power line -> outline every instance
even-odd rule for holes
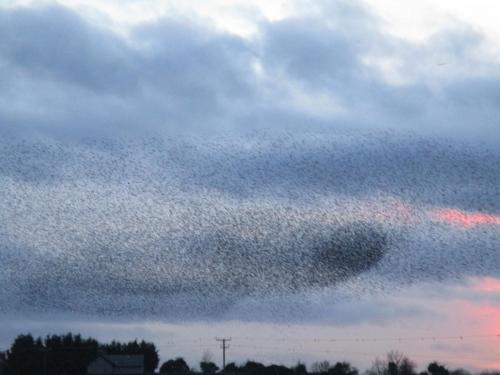
[[[304,354],[304,347],[293,347],[271,346],[236,344],[232,345],[236,350],[241,349],[250,349],[287,352],[287,353]],[[375,357],[381,354],[380,352],[373,352],[345,350],[317,349],[311,350],[315,353],[340,354],[350,355],[363,356]],[[456,355],[456,356],[444,354],[445,355],[439,354],[440,358],[459,359],[465,359],[474,360],[479,358],[468,357],[464,357],[463,355]],[[412,351],[411,354],[412,357],[419,357],[424,358],[431,357],[437,355],[434,353],[428,353],[416,352]],[[497,358],[490,357],[492,360]]]
[[[500,333],[494,334],[460,334],[454,335],[412,336],[374,336],[336,337],[298,337],[294,336],[284,337],[271,337],[243,336],[231,337],[235,340],[242,341],[263,342],[279,342],[283,343],[295,341],[314,343],[336,343],[351,342],[360,343],[383,342],[409,342],[432,341],[451,341],[455,340],[460,341],[471,340],[494,339],[500,339]],[[176,338],[160,342],[162,345],[183,346],[181,345],[200,346],[204,346],[214,339],[211,337],[200,337],[196,338]]]
[[[416,341],[414,342],[423,341],[433,341],[456,340],[461,340],[459,341],[474,339],[500,339],[500,333],[498,334],[465,335],[441,336],[415,336],[407,337],[409,336],[389,337],[364,337],[342,338],[306,338],[302,337],[298,338],[294,337],[286,337],[278,338],[274,337],[270,338],[260,337],[238,337],[237,340],[248,341],[272,341],[276,342],[303,341],[328,343],[343,342],[372,342],[393,341],[397,342]]]

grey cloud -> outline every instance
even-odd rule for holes
[[[138,44],[143,45],[147,52],[142,53],[142,68],[141,77],[160,91],[173,96],[189,97],[199,91],[206,94],[204,99],[215,99],[219,96],[233,98],[247,98],[252,92],[252,73],[250,69],[251,50],[246,42],[239,38],[232,36],[218,33],[208,27],[204,28],[179,23],[173,20],[165,19],[151,25],[144,26],[134,32],[132,37]]]
[[[195,124],[213,124],[215,119],[230,116],[235,102],[251,99],[254,94],[250,68],[249,51],[243,40],[169,20],[163,20],[154,25],[143,26],[132,34],[133,43],[102,29],[98,29],[70,11],[60,7],[1,10],[3,47],[0,54],[5,66],[2,79],[6,84],[3,94],[5,105],[1,114],[3,132],[9,132],[15,125],[22,132],[27,127],[54,134],[105,134],[109,131],[139,131],[153,127],[178,128]]]
[[[453,83],[448,87],[449,96],[449,100],[457,105],[457,107],[464,107],[469,110],[477,110],[479,116],[486,111],[491,115],[491,111],[499,110],[500,106],[500,78],[494,77],[489,78],[469,79]]]
[[[307,128],[327,125],[334,129],[340,125],[369,129],[391,128],[474,138],[489,142],[499,140],[495,66],[472,57],[482,42],[482,35],[463,26],[441,32],[422,44],[413,44],[381,33],[378,21],[358,4],[339,2],[328,4],[319,2],[318,11],[303,18],[298,17],[276,22],[260,22],[260,37],[248,40],[219,32],[209,26],[180,20],[164,19],[132,29],[128,40],[89,23],[73,12],[61,7],[2,9],[0,60],[3,64],[0,107],[1,131],[6,134],[37,132],[43,134],[74,136],[124,133],[175,132],[188,128],[194,131],[209,131],[273,128]],[[290,84],[307,97],[314,98],[325,93],[338,103],[340,111],[320,120],[311,110],[305,111],[294,100]],[[365,64],[366,57],[401,60],[402,74],[408,74],[411,83],[400,86],[387,83],[376,67]],[[259,62],[266,78],[262,80],[253,68]],[[442,60],[450,65],[436,70]],[[449,75],[438,72],[453,71]]]
[[[21,74],[34,79],[42,78],[75,84],[99,93],[127,93],[135,90],[137,86],[136,67],[135,57],[131,50],[122,39],[104,30],[100,30],[87,23],[74,13],[61,7],[54,6],[45,8],[24,8],[0,11],[0,30],[2,41],[1,53],[3,58],[16,69],[21,69]]]
[[[335,91],[340,88],[345,88],[346,84],[353,81],[357,72],[361,68],[358,58],[358,52],[351,38],[347,38],[345,34],[340,34],[320,23],[315,23],[311,20],[287,20],[270,25],[265,31],[264,44],[265,65],[272,69],[283,70],[291,76],[311,84],[326,87],[330,90]]]

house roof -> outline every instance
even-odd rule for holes
[[[111,364],[113,367],[120,368],[143,368],[144,364],[144,355],[117,355],[112,354],[108,355],[101,355],[101,357]]]

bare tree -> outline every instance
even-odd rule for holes
[[[372,364],[372,366],[366,372],[367,375],[387,375],[388,370],[387,369],[387,363],[386,361],[379,358],[376,358]]]
[[[327,360],[319,362],[314,362],[311,366],[311,371],[314,373],[327,373],[330,367],[330,364]]]
[[[415,375],[416,364],[412,361],[406,356],[402,353],[398,351],[390,351],[387,355],[385,360],[378,358],[376,358],[371,367],[366,373],[369,375]]]
[[[416,363],[412,361],[407,357],[404,357],[399,365],[398,373],[401,375],[412,375],[416,374]]]
[[[405,358],[406,358],[404,354],[398,351],[391,351],[387,353],[387,363],[393,363],[398,367]]]

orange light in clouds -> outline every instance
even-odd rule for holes
[[[436,212],[436,216],[439,220],[459,225],[463,227],[469,227],[484,224],[495,224],[500,225],[500,216],[496,215],[485,214],[477,212],[468,212],[456,209],[441,209]]]

